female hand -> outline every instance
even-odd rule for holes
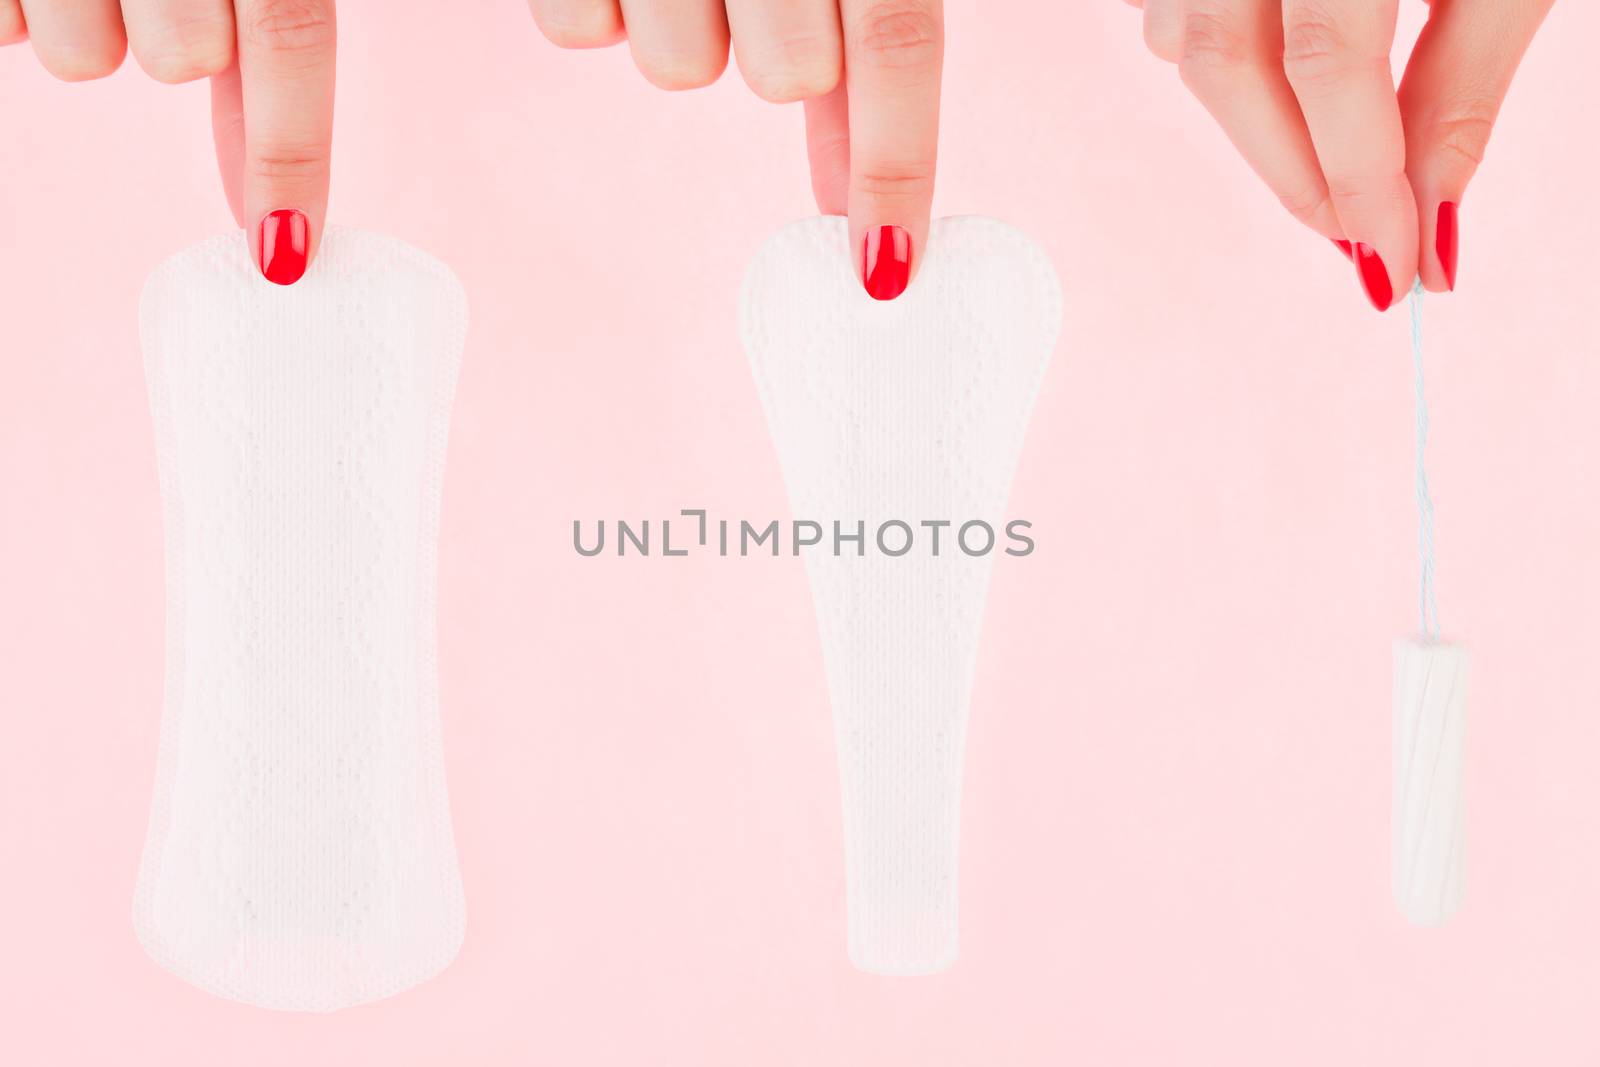
[[[1182,80],[1220,124],[1241,153],[1295,217],[1340,245],[1354,260],[1363,289],[1379,311],[1389,308],[1419,273],[1427,290],[1454,289],[1458,251],[1458,205],[1482,157],[1496,116],[1522,56],[1554,0],[1434,0],[1397,94],[1389,63],[1399,0],[1128,0],[1144,9],[1145,42],[1157,56],[1177,63]]]
[[[942,0],[529,0],[534,17],[545,36],[561,47],[589,49],[628,40],[636,66],[653,85],[678,91],[712,84],[726,67],[730,44],[746,82],[759,97],[776,103],[805,101],[808,150],[814,194],[823,214],[848,214],[851,246],[862,250],[856,267],[870,296],[884,301],[898,297],[915,274],[928,229],[935,170],[942,52]]]
[[[213,130],[225,189],[234,216],[247,230],[253,256],[267,280],[286,285],[299,280],[313,255],[324,223],[328,190],[334,80],[335,17],[333,0],[0,0],[0,45],[29,39],[42,65],[57,77],[71,82],[105,77],[115,71],[130,47],[141,67],[158,82],[177,83],[212,77]]]

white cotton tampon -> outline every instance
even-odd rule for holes
[[[966,719],[992,562],[1009,546],[1002,515],[1035,395],[1055,343],[1061,316],[1060,286],[1043,252],[1018,231],[994,220],[970,217],[935,221],[918,277],[904,294],[888,303],[870,299],[853,270],[846,219],[816,218],[788,226],[763,245],[748,271],[741,308],[741,330],[797,519],[816,522],[823,535],[805,554],[831,699],[842,792],[849,955],[863,971],[900,975],[928,974],[949,966],[958,955],[957,860]],[[998,541],[986,546],[985,522]]]
[[[1392,865],[1393,891],[1397,906],[1408,921],[1420,925],[1436,925],[1447,921],[1457,910],[1463,897],[1465,862],[1463,791],[1463,762],[1468,655],[1463,646],[1427,638],[1397,639],[1394,650]]]
[[[467,317],[462,288],[446,265],[390,237],[331,227],[309,272],[293,287],[272,285],[254,268],[243,233],[202,242],[165,261],[147,281],[141,305],[141,329],[163,494],[167,574],[166,700],[148,832],[134,900],[134,925],[143,947],[160,965],[213,994],[271,1009],[328,1011],[397,993],[439,972],[454,958],[464,933],[464,907],[444,778],[435,647],[435,564],[445,440]]]

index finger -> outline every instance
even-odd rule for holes
[[[1382,312],[1409,288],[1417,268],[1417,225],[1415,200],[1405,172],[1405,137],[1389,59],[1397,13],[1397,0],[1284,0],[1284,66],[1311,135],[1344,236],[1353,243],[1359,278],[1371,302]]]
[[[848,206],[852,247],[862,249],[858,264],[867,292],[877,300],[895,299],[909,285],[926,244],[936,164],[943,39],[942,0],[842,0],[841,15],[844,35],[850,154]]]
[[[1408,139],[1407,167],[1420,212],[1422,277],[1426,287],[1434,291],[1454,289],[1459,248],[1459,204],[1483,156],[1495,120],[1523,54],[1553,4],[1553,0],[1528,0],[1515,3],[1462,3],[1435,5],[1410,57],[1399,95]]]
[[[236,0],[239,68],[244,121],[243,208],[253,255],[266,279],[285,286],[298,281],[313,258],[325,219],[329,180],[335,71],[335,21],[333,0]]]

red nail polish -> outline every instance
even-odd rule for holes
[[[1374,306],[1380,311],[1386,311],[1393,303],[1393,290],[1387,269],[1375,249],[1364,243],[1357,242],[1354,246],[1355,254],[1354,258],[1363,288]]]
[[[1456,283],[1459,247],[1458,206],[1455,202],[1440,202],[1436,219],[1436,251],[1449,288],[1453,291]]]
[[[868,231],[864,242],[863,275],[866,291],[872,298],[882,301],[893,300],[903,293],[909,282],[911,254],[911,242],[909,234],[904,228],[893,225],[883,225]]]
[[[295,209],[277,209],[263,216],[260,226],[260,270],[268,281],[281,285],[292,285],[304,275],[307,261],[309,228],[307,218],[303,212]]]
[[[1349,240],[1332,239],[1332,243],[1336,245],[1346,258],[1353,261],[1353,245]]]

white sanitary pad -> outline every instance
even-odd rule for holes
[[[845,219],[827,216],[792,224],[765,243],[748,270],[741,307],[741,331],[785,476],[795,518],[820,523],[825,536],[805,552],[833,707],[843,797],[850,957],[862,970],[915,975],[947,968],[957,955],[957,851],[966,720],[988,580],[995,556],[1022,543],[1006,536],[1002,514],[1035,395],[1060,329],[1060,289],[1045,255],[1018,231],[991,219],[967,217],[935,221],[918,277],[904,295],[888,303],[870,299],[853,272]],[[961,526],[977,520],[996,532],[989,551],[970,555],[960,544]],[[983,528],[971,526],[966,548],[984,548]],[[835,522],[846,537],[862,530],[863,542],[843,541],[836,556]]]
[[[443,453],[467,317],[463,290],[447,266],[398,240],[331,227],[308,274],[291,288],[268,284],[254,268],[242,233],[205,241],[165,261],[146,283],[141,326],[164,498],[167,572],[167,680],[154,798],[134,906],[136,933],[160,965],[218,995],[270,1008],[327,1011],[396,993],[439,972],[454,958],[464,933],[464,909],[445,786],[438,711],[435,629],[436,552]]]

